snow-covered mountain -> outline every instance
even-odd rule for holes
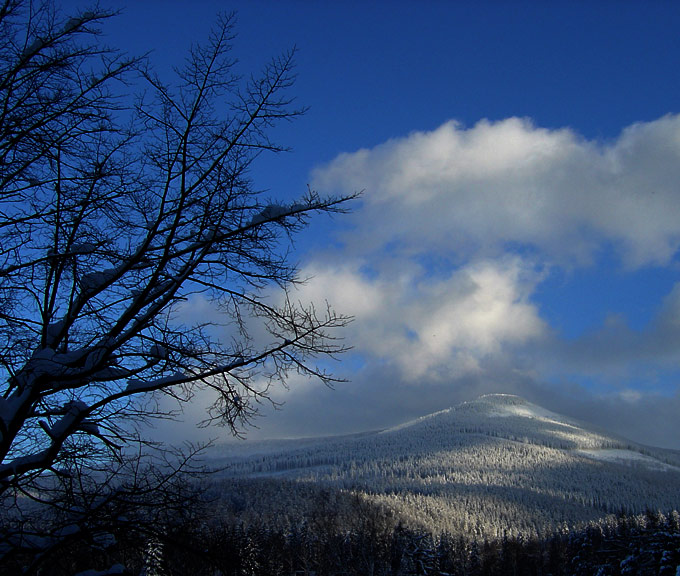
[[[225,485],[235,486],[246,501],[251,489],[271,494],[266,500],[270,515],[291,513],[278,503],[277,486],[286,491],[285,504],[305,508],[300,502],[294,503],[296,490],[308,497],[312,488],[356,493],[368,501],[388,508],[407,525],[483,537],[519,534],[544,534],[560,527],[570,527],[622,511],[668,510],[680,507],[680,452],[649,448],[595,430],[513,395],[488,395],[386,430],[350,436],[260,443],[252,445],[222,447],[214,463],[224,467]],[[256,501],[241,503],[242,508],[257,507]]]

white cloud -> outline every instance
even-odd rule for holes
[[[339,311],[357,316],[347,335],[349,340],[361,353],[400,369],[408,382],[415,383],[423,379],[439,380],[479,371],[483,362],[504,355],[509,347],[525,344],[541,336],[546,328],[529,298],[539,277],[538,273],[515,257],[471,263],[436,280],[415,267],[398,269],[389,267],[371,276],[363,274],[359,265],[345,265],[338,268],[316,265],[307,270],[314,278],[297,295],[303,300],[317,301],[327,297]]]
[[[429,360],[428,364],[445,363],[453,351],[463,351],[475,359],[499,352],[504,344],[523,343],[540,335],[543,331],[543,325],[534,306],[527,302],[531,285],[521,281],[522,270],[520,260],[476,263],[458,271],[447,280],[422,288],[423,298],[411,319],[412,328],[418,335],[418,353]]]
[[[314,173],[314,188],[326,191],[365,190],[364,204],[354,219],[355,228],[347,244],[358,253],[390,247],[406,254],[435,251],[465,258],[502,253],[508,244],[528,247],[547,259],[569,265],[587,263],[604,243],[613,244],[628,267],[668,263],[680,245],[680,194],[676,185],[680,178],[680,116],[667,116],[654,122],[637,124],[623,131],[616,141],[604,144],[586,141],[568,129],[550,130],[535,127],[529,121],[515,118],[493,123],[483,120],[469,130],[452,121],[431,132],[418,132],[404,138],[391,140],[372,149],[343,155]]]

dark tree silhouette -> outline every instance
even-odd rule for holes
[[[347,198],[323,198],[310,190],[293,204],[266,200],[250,179],[249,168],[259,153],[284,150],[267,136],[274,124],[300,114],[288,92],[293,83],[293,51],[271,61],[258,76],[239,78],[231,55],[234,17],[224,16],[204,44],[193,47],[173,86],[157,77],[144,59],[131,58],[98,42],[98,25],[115,14],[97,7],[66,18],[52,1],[0,0],[0,487],[4,531],[0,554],[40,550],[42,555],[87,530],[96,541],[95,517],[113,517],[115,507],[147,504],[146,509],[159,513],[158,499],[177,504],[182,496],[177,471],[192,471],[186,458],[172,459],[167,451],[156,452],[155,461],[142,465],[144,450],[130,451],[130,444],[142,443],[136,424],[173,416],[162,396],[186,403],[199,390],[211,391],[215,400],[205,421],[221,422],[237,433],[269,398],[270,385],[285,382],[291,371],[333,382],[333,377],[316,362],[345,350],[336,331],[349,321],[326,307],[321,311],[294,301],[288,290],[301,279],[286,255],[291,238],[315,212],[341,212]],[[45,539],[33,513],[49,504],[64,533]],[[197,298],[215,307],[214,321],[193,324],[185,306]]]

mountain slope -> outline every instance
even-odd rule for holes
[[[310,485],[355,492],[367,500],[387,507],[409,526],[472,535],[478,538],[517,534],[543,534],[564,525],[573,526],[621,511],[640,512],[649,509],[669,510],[680,506],[680,458],[676,452],[651,449],[589,429],[577,422],[510,395],[490,395],[383,431],[346,437],[257,445],[250,454],[225,449],[219,460],[231,478],[250,479],[286,480],[287,491]]]

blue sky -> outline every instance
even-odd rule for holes
[[[152,50],[151,61],[166,75],[190,45],[206,35],[219,9],[239,13],[235,52],[246,75],[293,45],[298,47],[296,97],[311,109],[302,119],[278,127],[274,135],[293,152],[260,159],[252,171],[255,183],[281,199],[299,197],[309,183],[323,195],[365,190],[350,217],[317,220],[296,246],[303,272],[314,277],[299,293],[301,299],[322,301],[327,297],[339,311],[357,316],[345,337],[355,350],[333,369],[351,381],[330,391],[315,383],[291,382],[291,390],[275,393],[286,405],[278,413],[265,410],[250,438],[343,433],[392,425],[488,392],[516,392],[549,408],[591,421],[643,442],[680,448],[680,280],[678,256],[680,237],[680,2],[594,2],[236,1],[129,0],[112,3],[124,11],[104,29],[108,41],[135,54]],[[67,0],[64,8],[82,4]]]

